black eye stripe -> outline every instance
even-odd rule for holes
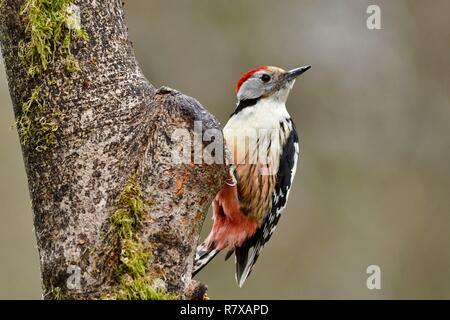
[[[263,82],[267,82],[270,81],[271,77],[269,75],[265,74],[263,74],[262,76],[261,74],[261,79]]]

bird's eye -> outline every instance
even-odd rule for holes
[[[265,74],[264,73],[261,77],[261,79],[263,82],[267,82],[270,81],[271,77],[269,75]]]

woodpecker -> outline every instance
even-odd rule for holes
[[[282,211],[285,207],[296,169],[299,152],[299,143],[295,125],[286,108],[286,101],[297,77],[309,69],[309,65],[288,71],[272,66],[263,66],[250,70],[239,79],[236,86],[237,106],[223,130],[225,142],[231,153],[232,162],[228,179],[213,201],[213,226],[206,240],[198,246],[194,264],[193,276],[198,272],[222,250],[228,250],[225,260],[235,253],[235,274],[237,283],[241,288],[248,277],[262,250],[274,231]]]

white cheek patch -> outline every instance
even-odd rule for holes
[[[263,94],[264,90],[262,83],[257,79],[255,78],[251,78],[249,79],[243,83],[239,90],[237,96],[239,101],[240,100],[253,99],[258,98]]]

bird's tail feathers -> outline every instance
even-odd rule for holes
[[[253,248],[250,254],[248,253],[252,247],[245,243],[240,247],[235,249],[235,256],[236,272],[235,274],[237,283],[239,287],[242,287],[251,272],[253,267],[257,260],[262,249],[258,242]]]
[[[215,249],[214,245],[210,245],[205,241],[197,247],[196,256],[195,256],[193,273],[191,274],[194,276],[210,262],[220,251],[220,250]]]

